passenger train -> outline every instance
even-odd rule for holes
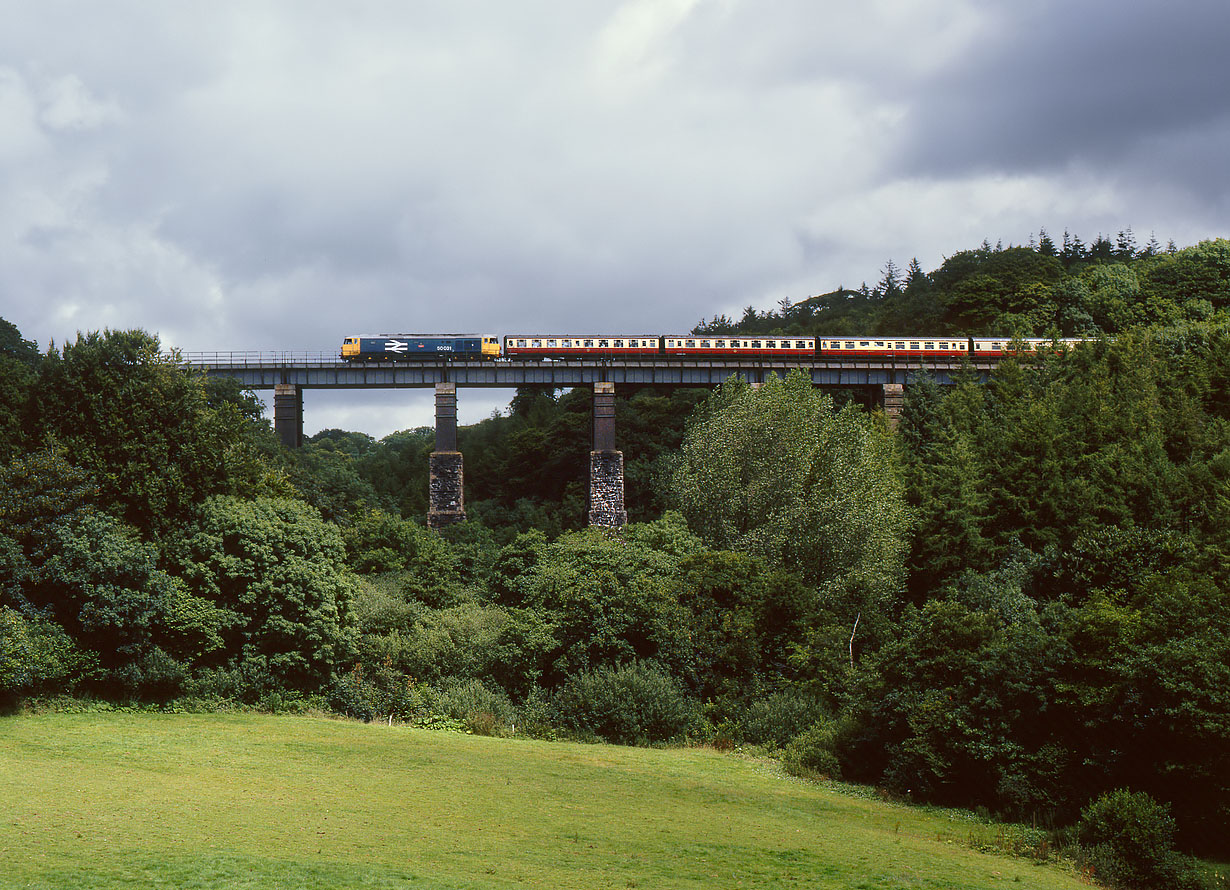
[[[990,359],[1021,352],[1032,352],[1054,345],[1069,346],[1083,341],[1076,339],[1067,340],[951,337],[826,337],[730,334],[724,335],[669,335],[647,334],[607,335],[507,335],[502,338],[489,334],[381,334],[344,337],[340,356],[344,361],[410,362],[431,359],[478,359],[519,358],[531,360],[556,360],[573,358],[721,359],[894,359],[957,358]]]

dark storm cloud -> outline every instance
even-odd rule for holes
[[[398,330],[679,330],[719,311],[734,314],[878,278],[885,260],[936,267],[944,255],[989,238],[1021,243],[1040,226],[1091,235],[1129,226],[1183,243],[1224,233],[1230,223],[1224,156],[1230,129],[1220,56],[1228,19],[1219,3],[1014,3],[971,0],[637,0],[401,2],[397,0],[220,0],[207,4],[0,0],[0,314],[41,343],[93,329],[144,327],[183,349],[335,349],[343,334]],[[353,401],[314,412],[357,422]],[[384,400],[377,409],[384,431],[400,426]]]
[[[1173,3],[1062,3],[1004,4],[995,27],[932,75],[901,85],[897,93],[909,109],[901,136],[898,161],[908,174],[966,175],[972,170],[1007,172],[1059,171],[1072,166],[1107,169],[1122,165],[1135,174],[1151,163],[1165,163],[1169,145],[1184,145],[1199,155],[1226,150],[1225,129],[1230,117],[1230,94],[1225,90],[1227,39],[1230,35],[1230,3],[1183,0]],[[1170,169],[1162,174],[1195,191],[1208,187],[1188,170]]]

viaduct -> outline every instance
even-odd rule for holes
[[[428,526],[439,527],[464,520],[463,460],[457,444],[457,390],[463,387],[593,387],[593,446],[590,457],[589,524],[616,529],[625,525],[623,455],[615,446],[615,386],[715,387],[735,374],[755,385],[797,369],[810,376],[814,386],[870,389],[893,425],[900,416],[905,385],[925,370],[940,384],[952,383],[958,371],[973,372],[985,381],[997,362],[945,358],[917,360],[846,360],[805,356],[788,360],[569,359],[565,360],[425,360],[403,363],[342,361],[334,354],[294,352],[196,352],[183,355],[187,364],[210,375],[234,378],[246,389],[274,390],[274,432],[287,448],[302,445],[304,389],[362,389],[435,388],[435,449],[430,457],[430,492]]]

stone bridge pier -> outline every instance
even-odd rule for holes
[[[624,466],[622,452],[615,449],[615,388],[613,383],[599,382],[593,385],[593,449],[590,454],[590,481],[588,499],[588,522],[590,526],[618,529],[627,525],[624,492]]]
[[[283,383],[274,385],[273,419],[274,431],[280,443],[286,448],[300,448],[303,443],[303,398],[301,386]]]
[[[465,520],[463,485],[463,458],[457,443],[457,396],[455,383],[438,383],[435,387],[435,402],[436,432],[435,449],[429,456],[429,509],[427,517],[428,527],[439,528]]]
[[[888,420],[890,428],[896,429],[900,421],[904,405],[904,385],[899,383],[883,383],[881,387],[881,397],[884,412]]]

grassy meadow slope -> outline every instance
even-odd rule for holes
[[[652,887],[986,888],[1013,885],[1038,889],[1088,886],[1056,867],[975,852],[966,845],[972,826],[956,818],[833,793],[815,784],[786,779],[765,763],[704,749],[656,750],[498,739],[311,718],[110,713],[17,716],[0,720],[0,887],[549,887],[553,888]]]

